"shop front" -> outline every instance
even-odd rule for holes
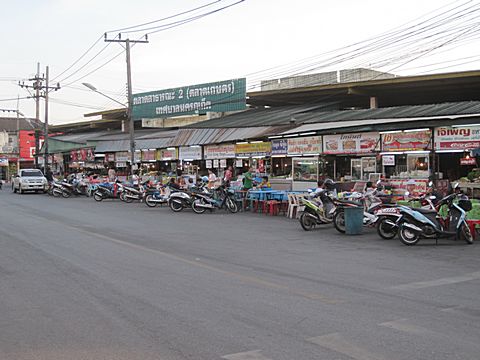
[[[379,169],[380,165],[377,161],[377,153],[380,149],[380,134],[377,132],[366,132],[362,133],[341,134],[331,135],[325,135],[323,138],[323,147],[325,170],[327,176],[332,178],[337,181],[344,182],[360,180],[365,181],[374,181],[380,177]]]
[[[178,153],[177,148],[173,147],[168,147],[170,148],[160,149],[156,151],[156,160],[160,162],[159,165],[159,172],[161,173],[162,179],[161,178],[162,183],[166,183],[171,176],[176,176],[177,172]]]
[[[156,150],[154,149],[144,149],[146,150],[141,150],[141,157],[140,174],[143,175],[148,175],[154,178],[156,174],[159,169],[158,163],[156,159]]]
[[[431,163],[430,155],[432,147],[432,132],[428,129],[420,129],[418,130],[392,131],[381,133],[382,145],[382,152],[380,153],[382,162],[382,171],[383,177],[391,179],[428,179],[431,173]]]
[[[235,156],[237,160],[242,161],[243,165],[243,172],[250,167],[252,167],[255,169],[255,173],[260,176],[269,175],[271,168],[271,156],[272,146],[271,142],[255,141],[249,142],[240,142],[235,145]],[[238,161],[238,166],[240,163]]]
[[[319,177],[323,175],[324,164],[319,155],[322,153],[322,136],[310,136],[308,137],[297,137],[287,139],[287,155],[291,160],[291,169],[292,189],[296,191],[299,190],[305,190],[311,188],[316,188]]]
[[[203,157],[205,160],[205,168],[214,170],[218,176],[222,176],[224,170],[227,166],[231,166],[236,169],[236,173],[243,173],[244,165],[243,159],[236,159],[235,148],[235,144],[221,144],[219,145],[212,145],[204,146],[203,151]],[[249,166],[246,161],[245,166]]]
[[[201,169],[202,161],[202,150],[201,146],[195,145],[196,146],[180,147],[179,150],[179,155],[180,165],[182,168],[183,174],[193,178],[195,180],[198,176]]]
[[[461,126],[457,127],[438,127],[434,129],[435,138],[434,141],[434,146],[438,161],[436,171],[442,175],[446,179],[452,181],[467,177],[477,166],[477,159],[473,154],[474,150],[480,148],[480,126]]]

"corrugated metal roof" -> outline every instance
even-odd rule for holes
[[[423,117],[454,115],[476,114],[480,113],[480,101],[468,101],[464,102],[433,104],[429,105],[401,106],[385,108],[352,110],[333,110],[325,111],[325,108],[334,107],[334,104],[325,104],[305,106],[295,106],[254,109],[216,119],[209,120],[187,126],[186,128],[229,128],[286,125],[298,125],[310,123],[376,119]]]
[[[130,144],[129,140],[106,140],[104,141],[98,141],[96,145],[95,152],[98,153],[112,152],[123,151],[128,151],[130,148]]]
[[[240,140],[260,138],[272,135],[284,131],[287,127],[270,127],[258,127],[236,128],[218,128],[210,129],[212,128],[200,129],[180,129],[177,134],[177,135],[173,140],[169,142],[168,146],[176,146],[199,145],[211,144],[229,142]]]
[[[334,103],[323,103],[321,104],[314,104],[276,107],[268,108],[260,108],[252,109],[219,118],[204,121],[186,126],[186,128],[216,128],[239,127],[274,126],[275,125],[286,125],[292,123],[292,119],[296,114],[305,113],[312,111],[337,109],[339,107]]]

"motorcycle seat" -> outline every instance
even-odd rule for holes
[[[435,214],[438,212],[436,211],[431,209],[415,208],[413,209],[423,214]]]
[[[339,203],[344,204],[350,204],[359,206],[363,206],[363,204],[357,201],[347,200],[337,200]]]

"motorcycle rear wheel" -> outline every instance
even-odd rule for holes
[[[133,202],[133,199],[128,197],[126,193],[125,192],[121,192],[119,196],[120,200],[125,201],[123,202],[129,203]]]
[[[399,236],[402,243],[408,246],[413,246],[413,245],[417,244],[420,239],[420,235],[416,233],[404,226],[401,226],[399,230]]]
[[[306,231],[310,231],[314,228],[316,224],[314,220],[315,219],[312,219],[310,215],[304,212],[305,213],[302,213],[299,220],[302,228]]]
[[[341,233],[345,233],[345,215],[343,210],[342,210],[340,211],[339,211],[334,214],[333,221],[334,226],[338,232],[339,231]]]
[[[463,223],[459,231],[459,236],[460,240],[464,240],[467,244],[473,244],[474,240],[473,236],[468,225]]]
[[[397,234],[398,232],[398,228],[392,226],[386,223],[387,220],[393,221],[387,217],[383,217],[378,221],[377,228],[377,232],[380,237],[387,240],[393,239]]]
[[[70,191],[62,190],[61,194],[63,198],[64,197],[65,198],[69,198],[71,195]]]

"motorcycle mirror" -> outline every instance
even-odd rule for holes
[[[432,187],[433,186],[433,182],[431,180],[428,184],[429,187]]]
[[[312,189],[308,189],[307,191],[308,193],[312,193],[313,192]]]
[[[452,187],[454,190],[458,188],[459,187],[459,183],[454,183],[452,186]]]
[[[404,195],[407,196],[411,195],[410,194],[407,190]]]
[[[376,181],[376,183],[377,185],[381,183],[381,180],[380,179]]]
[[[433,195],[428,198],[431,200],[436,200],[436,196],[433,196]]]

